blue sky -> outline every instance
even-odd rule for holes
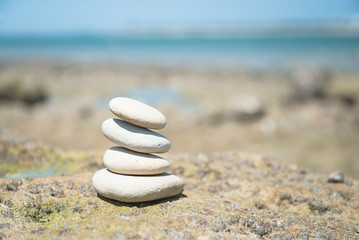
[[[212,24],[227,25],[239,23],[253,22],[257,23],[276,22],[348,22],[359,19],[359,0],[246,0],[181,0],[176,1],[164,0],[135,0],[129,1],[111,0],[0,0],[0,33],[68,33],[79,32],[83,33],[92,32],[119,32],[126,28],[149,28],[179,26],[183,28]]]

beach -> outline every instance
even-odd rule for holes
[[[8,1],[0,1],[0,240],[11,239],[182,239],[186,240],[253,239],[358,239],[359,233],[359,56],[359,5],[354,0],[334,1],[242,1],[166,1],[158,0],[137,2],[133,1]]]
[[[334,71],[318,68],[301,68],[278,71],[264,70],[258,71],[236,67],[212,67],[183,65],[167,66],[154,63],[124,64],[103,62],[81,63],[74,61],[37,61],[3,62],[0,67],[0,87],[9,93],[11,88],[17,97],[5,99],[0,103],[0,129],[10,135],[66,150],[75,150],[100,152],[113,145],[101,134],[101,123],[112,116],[107,107],[108,101],[114,97],[123,96],[137,99],[156,107],[167,116],[168,126],[159,132],[168,137],[172,144],[170,153],[190,153],[195,154],[228,151],[237,151],[252,152],[293,163],[305,168],[315,169],[320,172],[329,173],[336,170],[344,172],[348,176],[356,177],[359,170],[359,152],[357,145],[359,138],[358,74],[350,71]],[[307,80],[305,84],[298,82],[298,76],[305,76]],[[13,82],[17,82],[16,87],[12,86]]]
[[[114,1],[110,4],[79,3],[62,1],[52,4],[25,2],[20,4],[7,1],[1,3],[0,44],[0,239],[193,239],[202,240],[235,239],[356,239],[359,235],[359,181],[359,29],[357,9],[345,2],[284,3],[278,4],[240,1],[191,3],[143,2],[140,9],[137,3]]]

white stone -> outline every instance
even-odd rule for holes
[[[130,98],[120,97],[112,99],[109,103],[109,107],[112,112],[121,119],[141,127],[155,129],[161,129],[165,127],[167,120],[165,116],[161,112],[154,108],[148,105]]]
[[[166,152],[170,149],[171,145],[169,140],[160,134],[159,134],[148,129],[137,126],[122,120],[113,118],[105,120],[102,125],[102,131],[105,137],[114,143],[122,147],[124,147],[134,151],[145,153],[162,153]]]
[[[92,179],[93,186],[99,194],[107,198],[113,199],[124,202],[142,202],[155,200],[174,196],[182,192],[184,185],[183,181],[176,176],[166,173],[160,175],[144,176],[134,176],[118,174],[112,172],[107,169],[101,169],[95,173]]]
[[[125,148],[115,146],[108,149],[103,156],[103,160],[106,168],[113,172],[122,174],[139,175],[151,175],[164,173],[168,170],[170,165],[168,161],[158,156],[152,154],[136,152]]]

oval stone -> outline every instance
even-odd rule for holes
[[[182,192],[184,185],[183,181],[176,176],[166,173],[160,175],[146,176],[134,176],[117,174],[112,172],[107,169],[101,169],[95,173],[92,179],[93,186],[99,194],[107,198],[113,199],[124,202],[142,202],[155,200],[174,196]]]
[[[114,143],[122,147],[124,147],[134,151],[145,153],[162,153],[166,152],[170,149],[171,145],[169,140],[160,134],[159,134],[148,129],[137,126],[122,120],[113,118],[105,120],[102,125],[102,131],[105,137]]]
[[[167,120],[165,116],[161,112],[154,108],[148,105],[130,98],[120,97],[112,99],[109,103],[109,107],[113,114],[117,115],[121,119],[141,127],[155,129],[161,129],[165,127]]]
[[[108,149],[103,156],[103,160],[106,167],[108,169],[115,173],[137,175],[151,175],[164,173],[168,170],[170,165],[168,161],[158,156],[152,154],[146,153],[141,153],[137,152],[124,148],[115,146]]]

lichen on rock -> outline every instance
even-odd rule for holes
[[[0,210],[1,226],[0,233],[9,239],[50,238],[111,238],[122,237],[130,239],[166,239],[170,238],[185,239],[234,239],[238,238],[255,239],[261,237],[268,239],[318,238],[329,239],[354,239],[358,237],[359,217],[357,213],[359,204],[359,183],[347,177],[343,183],[327,183],[327,176],[313,172],[305,171],[295,166],[257,155],[238,152],[225,152],[227,153],[189,155],[185,154],[169,155],[173,172],[181,177],[186,185],[183,193],[175,197],[149,202],[132,204],[106,199],[96,194],[91,184],[92,166],[81,163],[87,158],[80,158],[76,164],[82,164],[82,172],[59,176],[24,178],[13,179],[9,178],[2,178],[0,192]],[[71,156],[71,152],[61,156]]]

